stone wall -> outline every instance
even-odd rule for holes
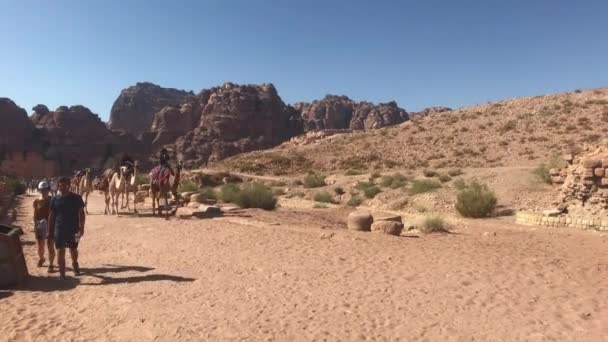
[[[568,215],[550,216],[541,213],[531,212],[518,212],[516,215],[516,223],[524,225],[533,226],[563,227],[602,231],[608,231],[608,218],[601,218],[589,216],[572,216]]]

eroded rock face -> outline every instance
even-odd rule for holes
[[[123,130],[137,136],[143,132],[150,131],[156,113],[168,106],[175,106],[179,107],[186,97],[194,95],[192,92],[169,88],[164,88],[148,82],[143,82],[131,87],[124,89],[114,103],[112,107],[110,116],[109,127],[114,130]]]
[[[28,118],[26,111],[22,108],[18,106],[11,100],[7,98],[0,98],[0,149],[4,151],[23,151],[28,146],[34,132],[34,127]]]
[[[235,154],[273,146],[278,144],[302,132],[299,112],[292,107],[286,106],[278,95],[272,84],[252,85],[237,85],[227,82],[224,86],[212,89],[211,91],[199,93],[199,104],[202,109],[200,117],[200,123],[197,128],[178,139],[175,145],[175,149],[179,157],[194,164],[201,164],[222,159]]]
[[[59,144],[93,143],[100,140],[103,140],[110,135],[110,132],[99,116],[93,113],[86,107],[79,105],[69,107],[65,106],[60,106],[54,112],[39,111],[41,105],[34,107],[35,113],[32,115],[31,120],[37,128],[45,132],[44,136],[49,139],[52,143]]]
[[[308,103],[298,103],[294,105],[296,109],[300,111],[305,132],[306,131],[322,130],[331,129],[344,129],[365,130],[381,128],[386,126],[395,125],[407,121],[409,117],[406,111],[398,107],[395,102],[384,103],[377,105],[367,102],[356,102],[344,96],[327,95],[325,98]]]

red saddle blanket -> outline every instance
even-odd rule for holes
[[[173,171],[171,168],[163,166],[155,166],[150,173],[151,178],[154,183],[159,185],[168,182],[171,175],[173,175]]]

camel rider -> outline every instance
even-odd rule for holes
[[[169,162],[170,158],[169,154],[166,148],[164,148],[160,151],[159,160],[159,164],[162,166],[171,168],[170,167]]]

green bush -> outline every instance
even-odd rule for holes
[[[330,203],[335,203],[334,199],[332,195],[326,191],[322,191],[316,193],[313,198],[315,202]]]
[[[455,207],[458,212],[464,217],[481,218],[490,216],[496,207],[497,200],[495,194],[487,186],[479,184],[478,182],[474,181],[469,186],[462,190],[457,195],[457,199]]]
[[[421,180],[414,180],[409,190],[410,193],[415,194],[425,193],[428,192],[441,188],[441,184],[437,182],[432,180],[423,179]]]
[[[14,178],[7,178],[6,181],[6,187],[9,192],[15,195],[20,195],[25,194],[26,190],[27,190],[25,184],[24,184],[20,181]]]
[[[232,203],[236,203],[241,191],[241,188],[236,184],[226,184],[221,187],[219,197],[223,202]]]
[[[441,217],[437,216],[429,216],[424,220],[420,230],[424,233],[449,233],[447,226],[445,222]]]
[[[199,190],[199,187],[192,181],[188,180],[184,180],[180,182],[180,183],[177,190],[179,193],[186,192],[194,192]]]
[[[357,196],[352,196],[347,203],[347,205],[352,207],[356,207],[362,204],[363,203],[363,199],[361,197]]]
[[[359,190],[365,190],[365,189],[376,185],[372,182],[365,181],[361,181],[356,184],[355,188]]]
[[[272,210],[276,208],[277,203],[277,199],[273,194],[271,189],[263,184],[257,183],[245,184],[236,195],[236,199],[235,203],[242,208],[260,208],[266,210]]]
[[[207,199],[212,199],[216,200],[218,196],[217,195],[216,191],[213,188],[209,187],[204,187],[200,189],[200,191],[203,195],[204,194]]]
[[[401,188],[405,186],[407,183],[407,178],[403,175],[399,173],[394,173],[396,174],[392,175],[383,176],[380,183],[382,187],[389,187],[393,189]]]
[[[552,184],[551,176],[549,172],[550,169],[548,165],[542,163],[531,172],[538,178],[538,179],[547,184]]]
[[[325,176],[319,175],[312,173],[308,175],[307,175],[303,181],[304,187],[307,188],[314,188],[326,186],[325,180]]]
[[[379,187],[374,185],[374,186],[369,187],[364,189],[363,192],[365,196],[366,197],[370,199],[374,198],[378,193],[382,192],[382,191]]]

